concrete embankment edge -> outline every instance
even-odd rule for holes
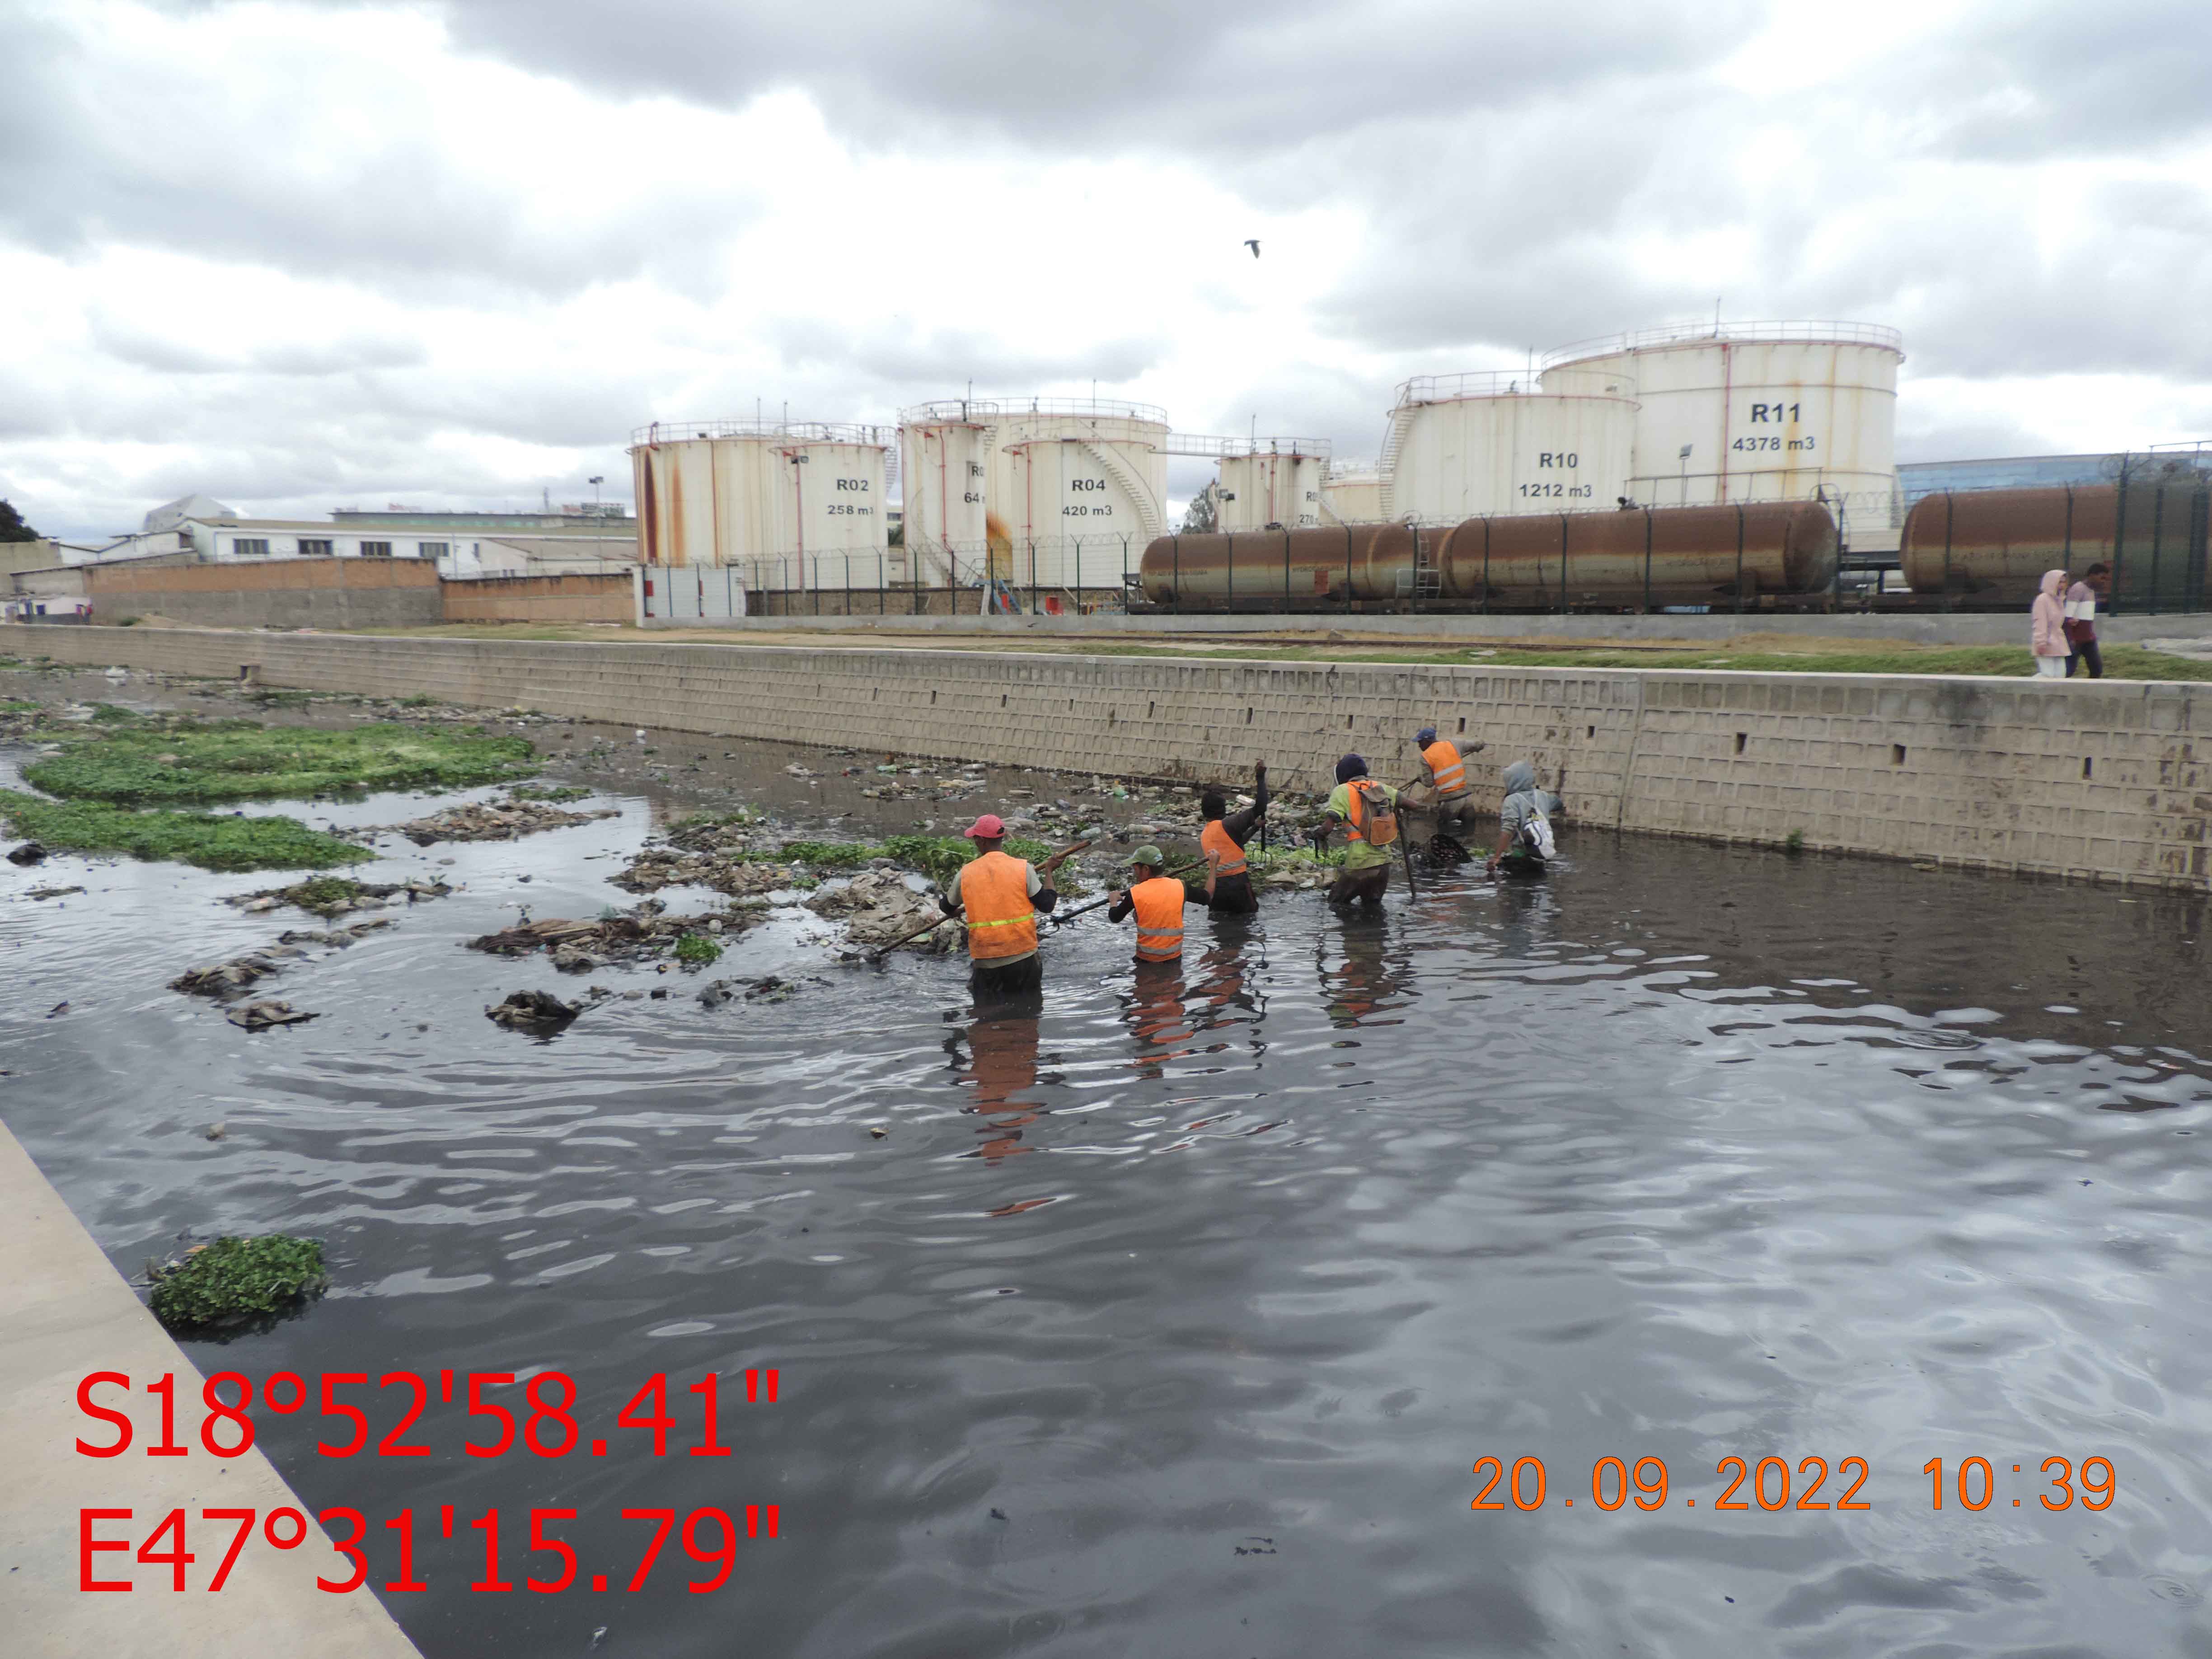
[[[259,1449],[220,1461],[197,1444],[204,1378],[126,1285],[12,1134],[0,1132],[0,1423],[6,1425],[10,1476],[0,1516],[0,1644],[11,1659],[419,1659],[415,1649],[369,1589],[333,1595],[315,1587],[318,1574],[342,1579],[350,1570]],[[173,1509],[186,1510],[186,1543],[195,1554],[183,1593],[171,1589],[167,1567],[137,1565],[127,1552],[94,1554],[94,1579],[137,1581],[130,1593],[81,1589],[80,1511],[88,1509],[133,1510],[133,1519],[96,1522],[94,1538],[143,1542]],[[258,1534],[241,1551],[221,1593],[204,1589],[238,1523],[202,1521],[203,1508],[254,1509],[261,1516],[283,1506],[300,1510],[310,1530],[302,1546],[279,1553]],[[122,1456],[95,1460],[76,1450],[77,1438],[107,1444],[118,1431],[77,1409],[79,1382],[97,1370],[128,1375],[131,1389],[101,1384],[94,1399],[133,1419],[133,1444]],[[143,1384],[173,1374],[179,1442],[191,1448],[185,1457],[149,1457],[143,1449],[161,1438],[161,1401]]]
[[[507,641],[21,626],[0,629],[0,651],[232,679],[248,668],[267,684],[548,711],[644,726],[1128,775],[1233,780],[1264,758],[1281,787],[1320,789],[1343,751],[1363,752],[1380,777],[1405,778],[1414,768],[1410,734],[1423,723],[1489,744],[1479,766],[1529,757],[1565,799],[1573,824],[1771,845],[1786,844],[1979,869],[2205,891],[2212,771],[2194,750],[2212,712],[2212,686],[2168,683],[1315,663],[707,643]]]
[[[1963,612],[1558,614],[1194,613],[1184,615],[908,615],[894,605],[879,614],[766,614],[743,618],[647,620],[647,630],[726,629],[738,643],[749,633],[817,633],[894,640],[897,636],[1074,640],[1084,638],[1224,640],[1243,636],[1264,645],[1268,638],[1335,639],[1348,644],[1380,641],[1492,643],[1532,640],[1722,642],[1748,635],[1784,635],[1862,642],[1873,648],[1896,643],[2028,647],[2027,612]],[[2212,611],[2108,617],[2098,618],[2100,641],[2107,646],[2164,639],[2202,639],[2212,635]]]

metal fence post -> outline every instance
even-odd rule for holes
[[[2149,614],[2158,614],[2164,498],[2166,490],[2164,485],[2155,487],[2154,500],[2153,544],[2151,553],[2151,571]]]
[[[1742,571],[1745,546],[1745,506],[1740,501],[1737,504],[1738,530],[1734,607],[1735,613],[1741,614],[1742,608]]]
[[[1075,582],[1074,593],[1077,615],[1080,615],[1082,611],[1082,582],[1081,554],[1082,538],[1079,535],[1073,538],[1074,547]]]
[[[1647,615],[1651,610],[1651,580],[1653,560],[1653,525],[1651,509],[1647,506],[1644,510],[1646,528],[1643,607]]]

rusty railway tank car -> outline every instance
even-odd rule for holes
[[[1698,605],[1825,593],[1835,581],[1838,537],[1834,519],[1818,501],[1800,501],[1471,520],[1454,529],[1442,558],[1443,597],[1489,607],[1518,609]]]
[[[2063,568],[2079,576],[2094,562],[2112,567],[2111,599],[2131,610],[2200,608],[2206,595],[2208,489],[2193,479],[2178,483],[2118,483],[1942,492],[1922,497],[1908,513],[1900,543],[1901,574],[1915,594],[1940,595],[1973,605],[2029,605],[2045,571]]]
[[[1838,538],[1834,520],[1818,501],[1790,501],[1559,514],[1486,516],[1444,527],[1367,523],[1319,529],[1162,537],[1146,548],[1138,578],[1147,602],[1205,608],[1304,609],[1332,605],[1419,603],[1446,607],[1541,610],[1730,603],[1740,598],[1815,596],[1828,592],[1835,578]]]

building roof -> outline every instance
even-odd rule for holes
[[[230,520],[236,517],[235,510],[204,495],[193,494],[156,507],[145,515],[142,526],[142,533],[153,533],[174,529],[189,519],[205,522]]]
[[[502,536],[481,538],[479,543],[515,550],[534,562],[639,562],[638,541],[633,535],[538,537]]]

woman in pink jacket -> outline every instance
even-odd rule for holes
[[[2065,636],[2063,599],[2068,573],[2061,568],[2045,572],[2033,606],[2031,645],[2037,677],[2063,679],[2071,647]]]

